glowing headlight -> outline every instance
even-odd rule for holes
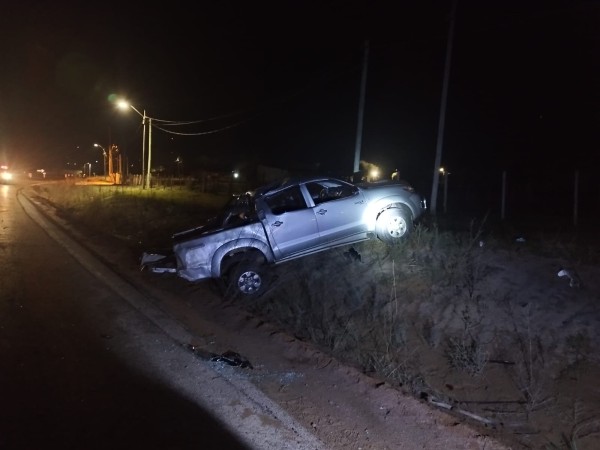
[[[0,174],[0,178],[3,180],[7,181],[12,180],[13,176],[12,173],[7,172],[3,172]]]

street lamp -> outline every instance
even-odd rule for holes
[[[107,157],[106,149],[101,145],[100,144],[94,143],[94,147],[98,147],[102,149],[103,154],[104,158],[104,164],[103,168],[104,172],[104,177],[106,177],[106,173]]]
[[[443,178],[443,184],[444,188],[443,195],[443,210],[445,214],[447,211],[447,200],[448,184],[449,176],[451,173],[447,171],[444,167],[439,167],[439,171]]]
[[[179,156],[178,155],[175,161],[177,169],[177,177],[181,177],[181,166],[183,162],[181,157]]]
[[[151,144],[152,118],[148,117],[145,110],[141,112],[132,105],[126,101],[122,100],[117,102],[117,107],[123,110],[126,110],[130,108],[136,112],[142,118],[143,130],[142,157],[142,188],[146,188],[146,184],[150,188],[151,160]],[[146,181],[144,184],[144,173],[145,151],[146,146],[145,142],[146,136],[146,121],[148,121],[148,159]]]

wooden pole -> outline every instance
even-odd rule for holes
[[[366,86],[368,62],[369,46],[369,41],[367,40],[364,45],[364,50],[362,72],[360,92],[358,116],[357,133],[356,138],[354,164],[353,169],[354,173],[359,172],[360,162],[360,158],[362,143],[362,137],[364,114]]]
[[[579,175],[579,171],[575,169],[574,178],[574,189],[573,210],[573,224],[576,228],[578,221],[578,195]]]
[[[458,0],[454,0],[452,6],[449,31],[446,54],[441,103],[437,137],[436,152],[435,158],[432,188],[430,207],[430,213],[435,216],[437,205],[437,194],[439,183],[439,171],[442,159],[442,152],[444,133],[448,91],[451,62],[456,9]]]
[[[505,220],[505,212],[506,192],[506,171],[505,169],[502,173],[502,179],[501,200],[501,220]]]

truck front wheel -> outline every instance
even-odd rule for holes
[[[382,241],[388,244],[392,244],[401,240],[410,234],[413,225],[410,210],[409,212],[405,206],[390,208],[382,212],[378,218],[376,224],[376,233],[378,238]]]

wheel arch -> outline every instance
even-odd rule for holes
[[[249,246],[239,246],[229,249],[222,247],[216,252],[213,258],[212,271],[212,275],[215,279],[223,276],[237,263],[246,258],[254,258],[258,262],[262,262],[264,263],[273,261],[270,251],[265,251],[265,247],[261,248],[257,246],[247,245]]]
[[[414,220],[415,215],[414,212],[409,206],[409,205],[403,202],[393,202],[395,203],[390,203],[379,209],[378,213],[376,215],[376,221],[380,217],[382,213],[390,209],[403,209],[410,213],[410,220]]]
[[[375,231],[378,239],[387,244],[392,244],[406,238],[412,231],[414,224],[413,214],[410,208],[403,204],[398,204],[384,209],[378,214],[376,222]],[[402,222],[398,222],[397,218],[401,218]],[[392,219],[394,217],[397,219]]]

